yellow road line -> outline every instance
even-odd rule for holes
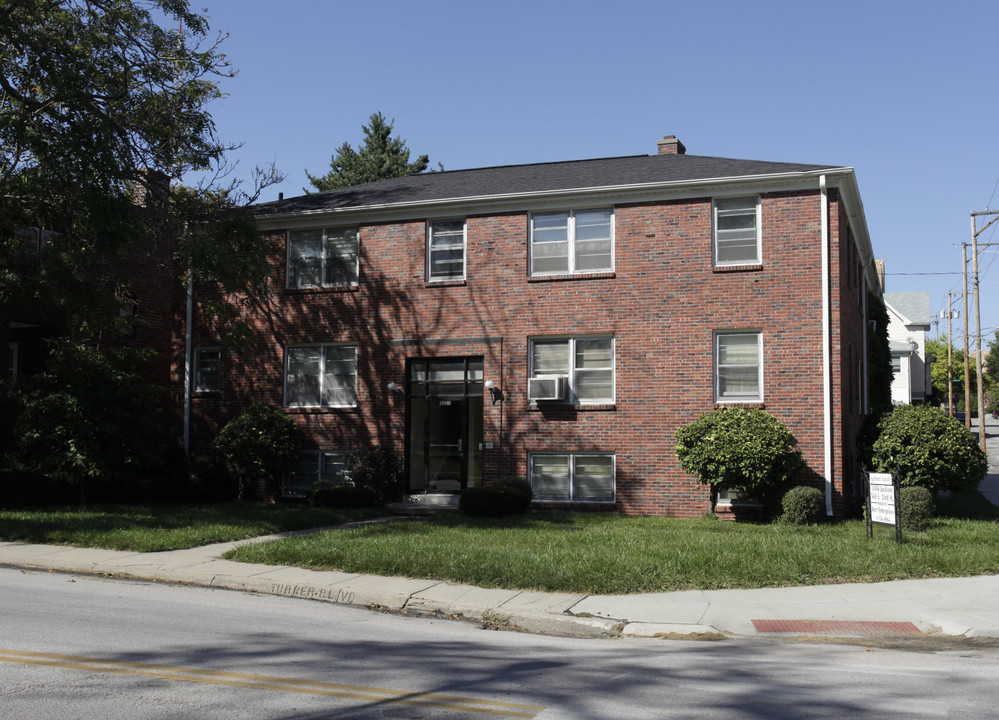
[[[475,699],[459,696],[430,693],[420,693],[285,677],[172,666],[149,663],[121,661],[82,656],[0,649],[0,661],[91,671],[111,674],[144,676],[178,681],[272,690],[292,693],[345,698],[374,702],[387,702],[427,706],[509,717],[534,718],[544,707]]]

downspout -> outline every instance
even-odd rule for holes
[[[870,413],[869,389],[869,364],[868,347],[869,341],[868,334],[869,314],[868,297],[866,273],[862,272],[860,281],[862,297],[862,402],[861,412],[864,416]]]
[[[832,433],[833,429],[832,406],[832,335],[831,318],[830,239],[828,193],[825,174],[819,177],[821,208],[822,276],[822,323],[823,407],[824,471],[826,510],[827,516],[833,516],[832,495],[833,490],[832,465]]]
[[[190,457],[191,394],[191,383],[193,359],[193,286],[193,272],[189,261],[186,295],[186,323],[184,352],[185,358],[184,381],[183,449],[185,457]]]

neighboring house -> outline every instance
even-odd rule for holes
[[[718,407],[736,405],[764,408],[787,424],[797,437],[808,468],[801,479],[825,490],[828,514],[845,515],[858,509],[862,487],[855,438],[867,410],[867,296],[880,291],[861,199],[852,168],[692,156],[672,135],[659,142],[659,154],[427,173],[262,204],[254,208],[259,226],[271,243],[272,295],[267,312],[242,311],[259,334],[256,355],[245,362],[225,355],[207,323],[195,323],[196,380],[191,409],[192,444],[204,448],[221,425],[254,401],[280,404],[302,429],[308,445],[298,474],[285,483],[284,494],[300,497],[317,478],[342,478],[344,451],[369,444],[390,447],[404,459],[406,493],[451,493],[513,475],[530,479],[538,506],[697,518],[710,509],[709,490],[681,469],[673,451],[675,429]]]
[[[932,324],[930,292],[906,292],[902,293],[885,293],[883,297],[889,314],[889,326],[888,330],[893,372],[891,395],[893,404],[923,404],[932,392],[930,373],[933,358],[926,355],[926,338]]]

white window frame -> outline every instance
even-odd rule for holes
[[[287,346],[285,351],[284,374],[284,386],[285,407],[292,408],[344,408],[357,407],[358,374],[357,370],[358,358],[357,345],[352,343],[326,343],[322,344],[313,344],[291,345]],[[296,402],[292,400],[292,392],[288,389],[293,382],[290,372],[293,352],[316,348],[320,350],[318,373],[318,403],[302,402]],[[326,379],[328,375],[326,371],[327,357],[329,350],[334,348],[339,349],[349,348],[353,350],[353,366],[351,394],[352,398],[350,402],[344,403],[331,403],[326,401],[326,396],[330,389],[326,387]]]
[[[467,221],[463,219],[452,219],[450,220],[435,220],[427,222],[426,241],[426,278],[428,282],[462,281],[466,279],[467,265]],[[433,258],[435,251],[446,251],[458,249],[455,245],[444,247],[433,248],[433,243],[435,231],[435,226],[454,225],[461,223],[461,270],[459,274],[435,275],[434,271]],[[453,231],[450,231],[441,235],[451,235]]]
[[[532,213],[530,220],[529,235],[529,267],[531,276],[535,277],[613,272],[615,265],[615,208],[598,207],[546,212]],[[608,212],[610,253],[608,267],[578,269],[577,264],[576,215],[590,212]],[[566,215],[567,268],[549,271],[539,271],[535,269],[535,253],[536,245],[535,236],[535,222],[538,217]]]
[[[715,402],[722,403],[754,403],[763,402],[764,396],[763,371],[763,341],[762,332],[757,330],[739,330],[737,331],[719,331],[714,334],[714,343],[713,363],[715,379]],[[721,346],[724,338],[741,337],[751,337],[756,337],[756,364],[757,392],[753,394],[742,394],[730,393],[723,396],[722,385],[723,367],[721,361]],[[724,368],[753,367],[750,363],[727,363]]]
[[[762,264],[761,202],[759,196],[739,196],[737,197],[724,197],[714,198],[712,204],[712,246],[713,262],[715,267],[754,265]],[[733,230],[719,230],[719,214],[748,215],[749,204],[755,205],[755,258],[743,258],[732,260],[723,258],[726,241],[723,236],[726,232],[735,234]],[[739,213],[740,208],[719,208],[719,205],[735,204],[742,202],[744,206]]]
[[[614,404],[616,395],[616,338],[612,335],[603,334],[595,335],[535,337],[529,339],[528,350],[529,378],[555,374],[561,376],[561,372],[554,373],[548,368],[536,368],[534,347],[538,344],[566,343],[567,347],[568,362],[566,372],[568,387],[567,397],[563,402],[570,404],[586,405],[591,404]],[[584,369],[577,366],[577,343],[593,340],[609,340],[611,359],[610,368],[594,368]],[[606,397],[580,398],[577,393],[580,374],[591,370],[610,371],[610,395]]]
[[[528,480],[534,490],[535,459],[545,457],[563,457],[567,459],[568,471],[568,494],[565,496],[534,493],[534,502],[563,502],[613,504],[616,500],[616,454],[612,452],[590,451],[540,451],[528,453]],[[579,460],[588,457],[610,458],[610,497],[603,499],[582,498],[578,497],[578,489],[576,467]]]
[[[195,348],[194,359],[194,392],[199,393],[216,393],[221,391],[221,352],[220,348],[214,347]],[[216,357],[216,366],[212,384],[202,383],[203,355],[214,353]]]
[[[336,485],[349,484],[346,466],[348,452],[332,450],[307,450],[300,453],[299,465],[294,472],[284,478],[282,485],[282,495],[286,497],[305,497],[309,491],[302,489],[305,483],[293,482],[305,474],[301,472],[302,463],[315,461],[316,472],[310,488],[320,481],[327,480]],[[334,469],[339,466],[339,470]]]
[[[343,226],[339,227],[309,228],[293,228],[286,231],[286,289],[302,289],[348,287],[358,286],[359,270],[359,253],[360,235],[358,226]],[[292,251],[295,233],[321,232],[321,245],[319,275],[320,279],[319,283],[312,283],[294,280],[295,271],[293,270]],[[336,235],[352,232],[354,242],[352,250],[353,258],[345,258],[345,263],[348,267],[350,277],[346,280],[327,282],[328,264],[332,247],[331,242],[331,237]]]

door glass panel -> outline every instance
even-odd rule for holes
[[[482,486],[483,382],[483,360],[479,358],[461,359],[413,360],[410,365],[408,389],[409,436],[408,441],[409,492],[459,492],[468,485]]]
[[[421,396],[409,398],[410,433],[409,438],[409,491],[414,493],[426,491],[427,487],[427,476],[425,446],[426,438],[425,432],[426,426],[426,418],[427,398]]]
[[[482,445],[483,429],[483,400],[481,383],[476,383],[479,389],[477,395],[471,395],[467,398],[468,418],[468,433],[464,436],[468,438],[466,455],[467,469],[467,487],[482,487],[482,481],[483,449]]]
[[[463,471],[462,463],[463,445],[462,418],[464,407],[464,400],[439,397],[430,397],[427,402],[428,415],[429,467],[428,489],[432,492],[457,492],[462,489]]]

